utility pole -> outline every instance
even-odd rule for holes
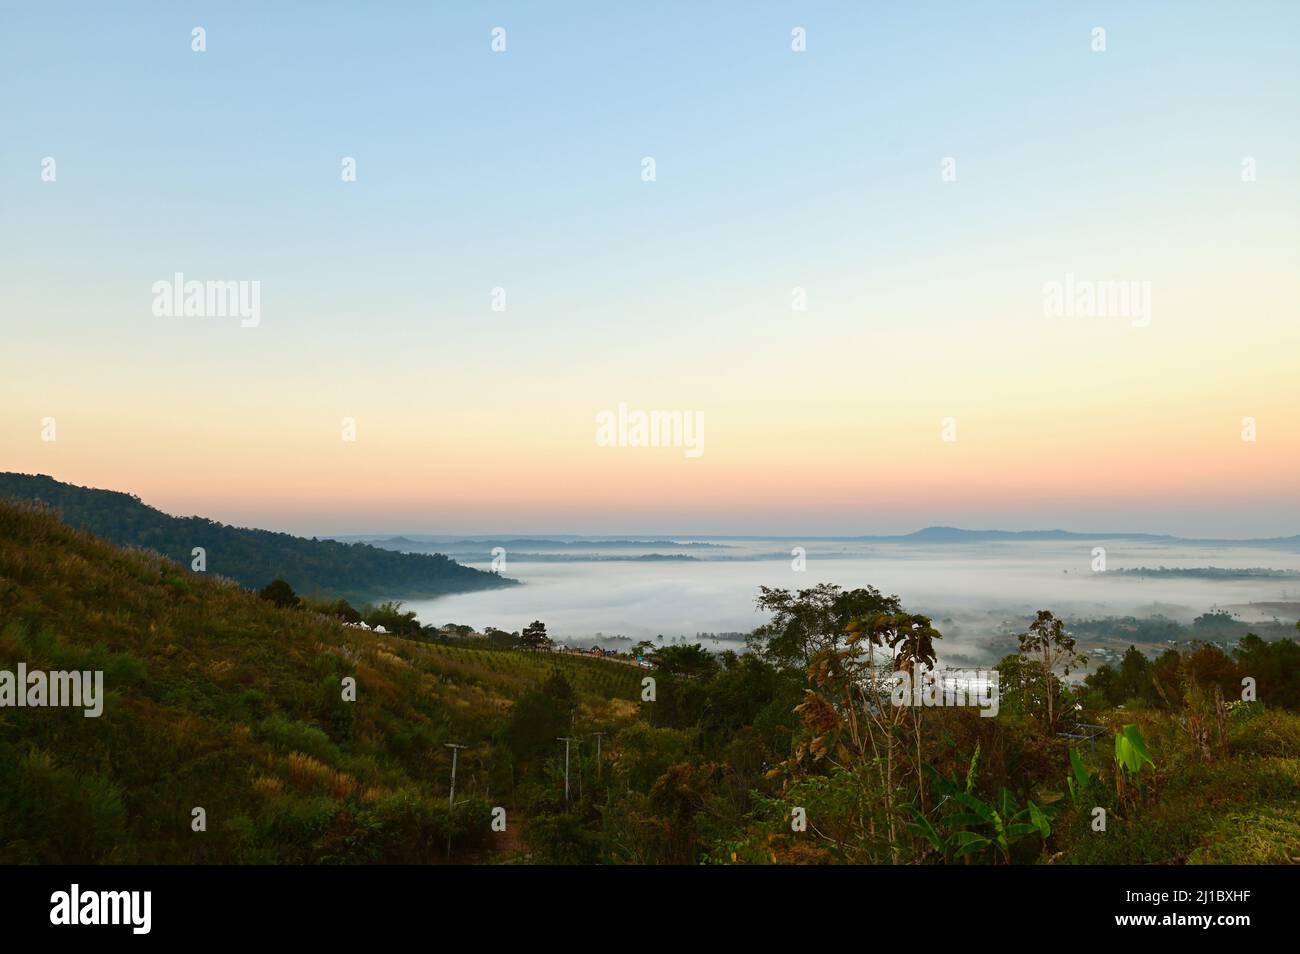
[[[599,777],[601,770],[600,754],[601,752],[601,739],[604,733],[602,732],[593,733],[596,739],[596,746],[597,772]]]
[[[580,749],[581,744],[580,740],[575,739],[574,743],[575,749],[575,753],[578,763],[578,781],[579,799],[581,802],[583,795],[583,787],[582,789],[583,774],[581,766]]]
[[[565,794],[566,804],[569,800],[570,795],[569,776],[569,761],[570,743],[574,740],[570,737],[557,737],[557,741],[563,741],[565,744]]]
[[[459,750],[467,748],[469,746],[451,743],[448,743],[443,746],[453,749],[453,762],[451,774],[450,792],[449,799],[449,809],[454,808],[455,785],[458,756]],[[449,831],[448,835],[447,850],[447,858],[450,859],[451,855],[451,832]],[[450,829],[450,818],[449,819],[449,828]]]

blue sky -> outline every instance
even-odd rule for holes
[[[213,508],[227,517],[346,529],[340,493],[327,490],[292,516],[216,490],[239,472],[189,486],[171,433],[202,431],[211,459],[263,468],[272,436],[246,441],[247,421],[272,412],[281,431],[317,406],[331,420],[354,405],[381,417],[420,407],[461,429],[475,413],[473,451],[511,460],[523,439],[503,422],[538,414],[531,431],[630,399],[648,406],[704,408],[723,443],[730,413],[752,416],[730,432],[746,467],[763,454],[755,442],[774,415],[754,382],[804,388],[807,415],[852,416],[841,364],[853,352],[931,368],[937,408],[1032,405],[1036,392],[974,393],[968,365],[1006,382],[1001,343],[1026,334],[1015,309],[1034,305],[1040,283],[1068,271],[1162,280],[1166,302],[1294,301],[1300,148],[1295,3],[933,3],[505,4],[8,4],[0,9],[0,307],[16,349],[1,363],[23,417],[4,423],[11,439],[48,405],[115,417],[115,445],[156,442],[157,466],[144,473],[90,445],[55,475],[141,490],[181,509]],[[1145,501],[996,509],[985,498],[928,507],[913,502],[854,513],[849,528],[815,502],[755,493],[735,513],[707,514],[715,531],[903,529],[937,520],[1119,524],[1151,514]],[[142,288],[179,270],[191,276],[260,279],[268,318],[256,335],[140,321]],[[1135,372],[1182,348],[1209,361],[1217,353],[1212,314],[1190,315],[1186,331],[1077,358],[1094,383],[1072,402],[1144,400]],[[1275,465],[1268,493],[1212,526],[1191,526],[1185,510],[1229,505],[1211,492],[1138,529],[1202,532],[1263,529],[1281,507]],[[1237,317],[1237,358],[1293,344],[1294,307]],[[681,481],[682,504],[659,511],[623,501],[636,526],[686,525],[694,477]],[[445,524],[411,493],[385,519],[435,532]],[[814,308],[797,337],[786,327],[790,286],[807,286]],[[561,529],[603,531],[618,519],[617,501],[588,522],[572,500]],[[1260,159],[1261,186],[1244,198],[1236,169],[1246,154]],[[495,512],[465,479],[442,494],[475,498],[474,528]],[[541,527],[553,512],[541,496],[511,518]],[[508,321],[486,313],[489,288],[509,289]],[[42,470],[44,448],[20,446],[14,466]],[[957,157],[959,183],[937,186],[943,156]],[[38,180],[41,157],[58,159],[57,188]],[[808,53],[791,54],[790,29],[807,28]],[[357,158],[358,182],[340,182],[341,157]],[[866,412],[906,418],[913,405],[876,405]],[[798,453],[829,469],[822,439]],[[1252,395],[1255,405],[1285,406],[1275,387]],[[490,52],[492,27],[507,28],[508,52]],[[657,182],[639,181],[641,157],[655,157]],[[1107,29],[1106,53],[1089,51],[1094,26]],[[207,52],[190,50],[193,26],[206,28]],[[431,460],[455,448],[429,441]]]

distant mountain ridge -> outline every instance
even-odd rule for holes
[[[918,543],[949,544],[996,542],[1131,540],[1159,543],[1259,547],[1300,548],[1300,535],[1240,539],[1181,537],[1176,535],[1121,531],[1089,532],[1058,529],[1036,530],[967,529],[948,526],[931,526],[902,534],[829,535],[751,534],[703,534],[659,535],[655,539],[628,537],[622,538],[585,537],[567,534],[542,535],[522,537],[509,534],[460,538],[439,537],[359,535],[340,538],[361,540],[383,546],[405,545],[436,546],[456,549],[471,546],[510,546],[546,544],[550,547],[588,550],[645,546],[728,550],[728,545],[711,541],[763,541],[786,540],[801,542],[820,540],[878,543]]]
[[[119,545],[151,549],[189,568],[195,546],[205,549],[206,572],[231,578],[246,586],[259,589],[277,577],[287,580],[296,591],[364,601],[373,599],[430,597],[515,585],[517,581],[460,564],[441,554],[405,553],[363,544],[304,538],[268,530],[235,527],[200,517],[177,517],[163,513],[130,494],[63,483],[45,475],[0,473],[0,500],[41,501],[57,511],[65,523]]]
[[[591,538],[567,539],[561,536],[547,537],[487,536],[455,539],[403,535],[389,536],[363,534],[333,537],[346,542],[366,542],[374,545],[423,547],[438,546],[451,548],[500,546],[514,548],[529,546],[553,549],[622,549],[644,547],[664,547],[684,549],[726,549],[723,544],[665,539],[621,538]]]
[[[996,540],[1060,540],[1083,539],[1141,539],[1155,541],[1173,541],[1179,539],[1170,535],[1118,532],[1096,533],[1084,533],[1059,529],[1014,531],[1000,530],[973,530],[944,526],[931,526],[904,535],[860,536],[851,539],[876,541],[953,542],[982,542]]]
[[[1007,541],[1100,540],[1136,540],[1159,542],[1210,545],[1300,547],[1300,534],[1285,537],[1238,539],[1190,538],[1171,535],[1134,532],[1082,532],[1057,529],[1016,531],[996,530],[972,530],[943,526],[932,526],[911,533],[899,535],[868,535],[842,538],[858,541],[885,542],[924,542],[947,543]]]

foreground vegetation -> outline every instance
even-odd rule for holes
[[[943,634],[875,589],[764,590],[758,599],[771,621],[752,635],[750,652],[712,654],[697,646],[649,647],[653,671],[596,659],[444,638],[417,625],[405,636],[357,629],[325,601],[275,600],[147,552],[113,547],[32,506],[0,504],[0,669],[102,669],[107,693],[102,717],[87,720],[80,709],[0,708],[0,862],[332,863],[510,861],[542,863],[1287,863],[1300,860],[1300,739],[1295,642],[1244,640],[1232,654],[1206,645],[1148,660],[1141,653],[1071,684],[1064,671],[1082,666],[1068,631],[1049,613],[1040,613],[999,668],[1001,699],[996,718],[969,707],[891,706],[885,684],[899,671],[920,677],[936,664]],[[459,744],[455,807],[448,806],[452,743]],[[505,809],[505,830],[493,829],[493,808]],[[1256,700],[1241,700],[1244,678],[1252,679]]]
[[[492,739],[515,699],[550,669],[514,665],[517,654],[478,654],[360,631],[312,611],[281,608],[226,580],[189,572],[154,553],[113,547],[32,507],[0,504],[0,669],[104,670],[106,698],[102,717],[87,720],[80,709],[0,708],[0,862],[289,862],[432,861],[445,859],[449,833],[456,858],[472,857],[486,849],[488,809],[511,788],[511,764]],[[561,660],[585,720],[632,710],[630,682],[592,660]],[[456,810],[447,810],[448,742],[480,743],[461,763]],[[191,830],[196,806],[206,809],[206,832]],[[357,680],[356,703],[342,700],[346,678]]]

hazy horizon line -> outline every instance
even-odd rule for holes
[[[958,534],[1015,536],[1022,539],[1058,535],[1057,539],[1143,539],[1193,543],[1245,543],[1295,540],[1300,537],[1300,528],[1291,532],[1233,537],[1206,535],[1190,535],[1142,530],[1068,530],[1059,526],[1042,529],[1009,529],[994,527],[975,529],[950,523],[926,524],[915,529],[892,533],[862,531],[846,533],[777,533],[691,532],[626,530],[597,534],[583,534],[566,531],[522,530],[455,532],[432,532],[413,530],[357,530],[287,529],[270,525],[273,521],[244,517],[250,522],[237,522],[207,513],[184,513],[178,508],[168,509],[148,501],[137,491],[79,483],[40,471],[6,470],[0,475],[49,480],[62,485],[86,490],[127,495],[144,505],[168,516],[179,518],[198,517],[242,529],[258,529],[308,538],[313,537],[340,540],[350,538],[423,537],[439,541],[514,538],[569,538],[575,540],[648,539],[770,541],[899,541],[931,531],[946,531]],[[305,521],[297,521],[297,527],[303,528]]]
[[[380,531],[335,533],[327,534],[316,532],[315,536],[338,540],[349,539],[422,538],[431,541],[493,542],[508,538],[533,540],[612,541],[646,542],[667,541],[681,544],[693,541],[730,540],[747,541],[877,541],[902,540],[932,531],[948,531],[975,536],[996,534],[1022,537],[1060,535],[1077,538],[1101,539],[1138,538],[1179,542],[1234,543],[1295,540],[1300,537],[1300,532],[1267,536],[1225,537],[1193,536],[1137,530],[1098,530],[1080,531],[1061,528],[1041,529],[970,528],[944,524],[934,524],[899,533],[798,534],[786,533],[714,533],[658,531],[631,531],[596,534],[583,534],[564,531],[504,531],[492,533],[434,533],[419,531]]]

